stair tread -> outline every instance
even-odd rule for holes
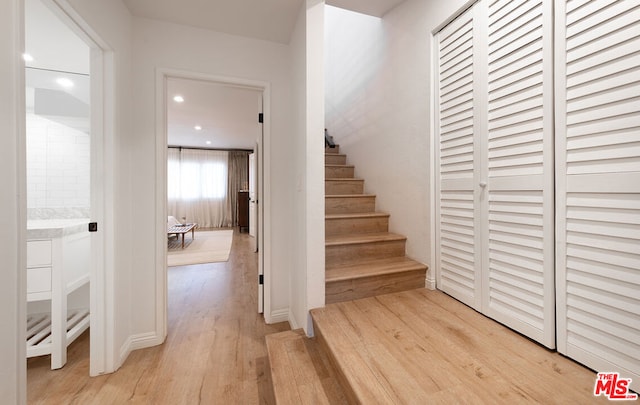
[[[390,217],[390,214],[383,212],[368,212],[364,213],[354,213],[332,214],[326,214],[324,219],[338,219],[359,218],[371,218],[386,217]]]
[[[380,233],[354,234],[348,235],[341,235],[327,236],[325,239],[325,246],[347,245],[352,244],[359,244],[391,241],[406,240],[406,237],[402,235],[386,232],[382,232]]]
[[[325,164],[325,167],[330,167],[335,168],[333,167],[344,168],[355,168],[355,166],[350,164]]]
[[[357,178],[345,178],[337,177],[335,178],[325,178],[325,181],[354,181],[363,182],[364,180],[365,179]]]
[[[427,266],[408,257],[395,257],[370,261],[364,261],[359,263],[334,267],[326,269],[325,276],[326,283],[354,279],[405,272],[407,271],[426,270]]]
[[[307,338],[302,329],[298,329],[266,335],[266,342],[274,394],[277,403],[288,404],[311,403],[323,404],[346,403],[345,395],[337,381],[326,354],[319,348],[316,340]]]

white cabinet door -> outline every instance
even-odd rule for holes
[[[640,1],[600,1],[588,2],[575,1],[565,4],[558,1],[556,11],[556,104],[557,262],[557,293],[558,351],[598,371],[619,372],[623,378],[632,378],[635,391],[640,388]]]
[[[480,1],[437,33],[438,53],[438,138],[437,226],[436,272],[438,288],[491,317],[549,347],[555,347],[554,267],[553,123],[552,6],[551,1]]]

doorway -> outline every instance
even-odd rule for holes
[[[105,254],[104,211],[112,207],[104,201],[103,183],[108,163],[104,161],[103,140],[111,134],[104,131],[104,122],[112,116],[104,101],[105,69],[112,65],[101,40],[87,34],[90,30],[65,1],[25,0],[25,64],[27,143],[26,179],[27,185],[27,263],[28,313],[46,315],[50,320],[50,338],[41,340],[42,346],[29,354],[36,356],[52,353],[51,369],[65,365],[67,344],[89,328],[90,349],[88,354],[91,376],[112,371],[106,355],[110,340],[104,312],[110,297],[106,294],[104,258]],[[89,232],[89,222],[97,223],[98,232]],[[68,320],[69,313],[76,314]]]
[[[158,265],[157,284],[157,307],[164,311],[158,314],[159,325],[163,328],[163,336],[167,335],[167,268],[166,261],[167,245],[166,241],[167,201],[167,148],[172,145],[169,141],[168,104],[176,102],[174,96],[181,96],[186,103],[186,97],[181,94],[173,94],[169,91],[171,82],[184,81],[198,84],[203,87],[215,86],[226,91],[236,90],[258,92],[260,96],[257,100],[262,120],[253,138],[257,163],[256,168],[257,196],[255,200],[257,207],[257,228],[256,233],[258,257],[258,273],[256,277],[256,287],[259,293],[258,313],[270,309],[269,296],[262,293],[264,285],[258,283],[266,278],[264,274],[269,274],[269,254],[271,250],[269,238],[264,237],[270,228],[269,212],[269,177],[270,173],[268,163],[265,159],[270,148],[269,139],[270,85],[264,82],[206,75],[189,72],[162,69],[158,71],[156,84],[158,89],[156,102],[158,119],[157,126],[157,181],[158,187],[157,202],[159,209],[157,241],[157,261]],[[204,130],[204,125],[194,122],[189,124],[190,128],[199,132]],[[193,138],[209,147],[216,145],[206,145],[207,140],[197,136]],[[259,118],[256,114],[254,123],[258,123]]]

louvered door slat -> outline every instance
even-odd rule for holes
[[[628,11],[624,13],[616,12],[613,18],[608,20],[596,22],[595,26],[593,20],[586,20],[584,27],[580,34],[571,38],[567,38],[567,44],[572,50],[587,44],[592,41],[607,37],[609,35],[621,29],[630,32],[635,32],[628,29],[633,27],[633,24],[640,19],[640,7],[632,2],[628,2],[625,4],[619,4],[624,7],[628,7]],[[627,38],[637,36],[637,32],[632,35],[627,36]]]
[[[463,302],[475,307],[478,300],[477,287],[479,280],[476,274],[478,259],[474,190],[476,142],[474,138],[475,113],[474,98],[474,37],[473,10],[469,10],[438,32],[438,60],[439,76],[437,117],[438,121],[438,143],[437,158],[439,169],[437,219],[437,281],[438,287]]]
[[[557,287],[558,351],[598,371],[615,371],[633,380],[633,389],[640,389],[640,54],[640,1],[595,1],[579,5],[558,3],[555,46],[557,63],[556,132],[557,232]]]
[[[488,130],[487,175],[488,225],[484,231],[488,249],[483,276],[483,312],[512,328],[550,347],[555,346],[553,227],[553,126],[551,110],[553,89],[551,85],[553,69],[551,64],[551,3],[547,1],[527,1],[510,7],[510,13],[503,13],[505,0],[489,4],[488,103]]]

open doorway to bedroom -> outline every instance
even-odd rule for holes
[[[262,246],[263,212],[260,202],[264,187],[262,162],[265,86],[184,75],[167,75],[163,80],[166,117],[164,123],[166,130],[166,204],[167,288],[169,292],[168,302],[171,303],[172,285],[175,273],[187,267],[206,263],[227,262],[232,249],[244,249],[243,256],[256,261],[255,287],[258,291],[258,313],[263,311],[263,292],[261,283],[264,259]]]

